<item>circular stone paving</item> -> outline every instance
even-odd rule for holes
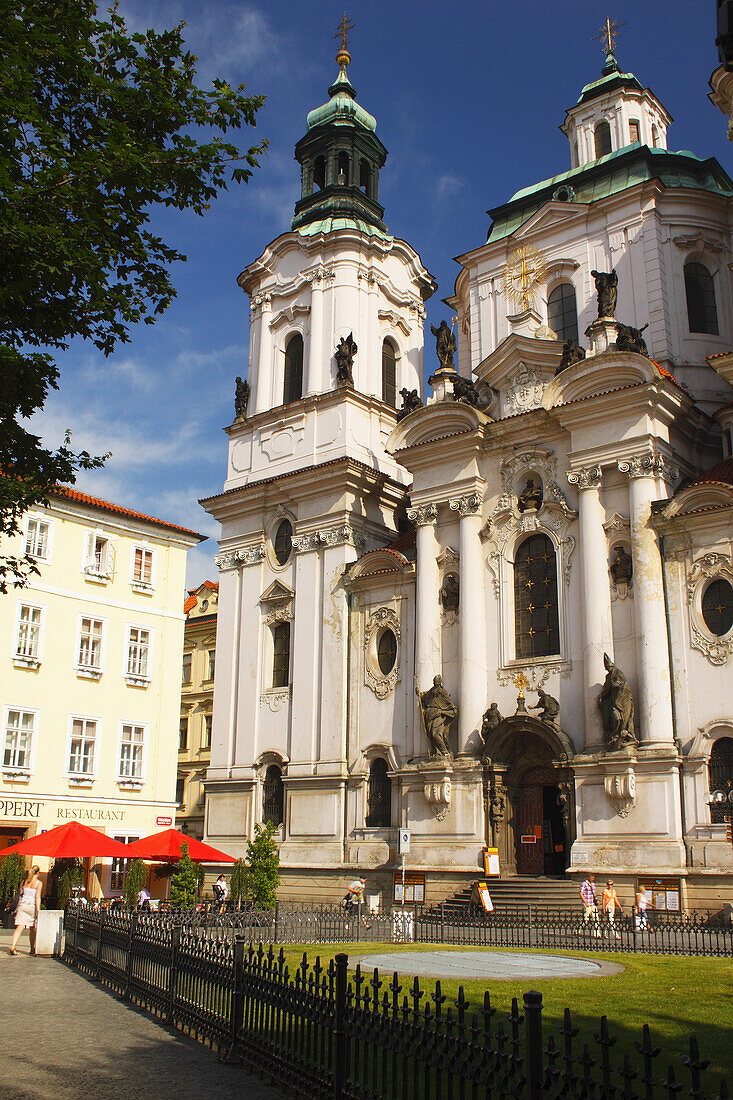
[[[622,973],[624,966],[589,959],[527,953],[495,952],[489,950],[470,950],[464,951],[391,952],[350,958],[350,965],[355,966],[358,962],[365,971],[377,967],[382,972],[393,972],[424,977],[460,980],[484,979],[524,981],[531,978],[586,978]]]

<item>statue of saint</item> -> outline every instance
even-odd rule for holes
[[[400,391],[403,401],[402,407],[397,411],[397,420],[399,421],[417,409],[424,406],[419,396],[417,389],[409,390],[403,387]]]
[[[597,292],[598,318],[614,318],[618,291],[618,277],[616,271],[604,272],[594,270],[590,272],[594,278]]]
[[[442,368],[446,369],[455,370],[454,363],[454,354],[456,350],[456,340],[452,331],[445,320],[442,320],[437,330],[431,323],[431,330],[436,339],[436,352]]]
[[[615,585],[624,584],[628,585],[632,579],[633,573],[633,562],[631,556],[622,544],[618,544],[613,547],[616,557],[610,566],[611,577]]]
[[[560,706],[558,700],[547,694],[541,687],[537,689],[538,699],[538,703],[536,707],[532,707],[531,709],[540,711],[539,718],[544,721],[556,726],[559,720]]]
[[[489,737],[504,719],[498,708],[497,702],[493,702],[486,711],[483,716],[481,728],[481,737],[485,747]]]
[[[648,323],[640,329],[619,322],[617,328],[616,349],[619,351],[628,351],[643,355],[648,358],[649,356],[647,345],[642,335],[643,331],[648,327]]]
[[[473,382],[459,375],[457,375],[453,383],[453,400],[467,404],[473,407],[479,407],[479,395]]]
[[[535,486],[533,478],[528,478],[525,487],[518,497],[517,505],[520,512],[527,510],[537,510],[542,506],[543,500],[543,490],[541,485]]]
[[[565,369],[586,358],[586,350],[573,340],[569,338],[563,345],[561,360],[555,372],[556,375],[560,373]]]
[[[604,663],[607,673],[604,683],[598,697],[598,705],[600,709],[606,745],[610,751],[615,751],[627,745],[636,743],[634,728],[634,704],[631,689],[623,672],[604,653]]]
[[[354,358],[358,350],[358,347],[353,338],[353,332],[351,332],[347,338],[342,337],[336,349],[335,354],[337,365],[337,384],[340,386],[354,386],[352,370]]]
[[[439,597],[445,612],[457,612],[459,607],[460,595],[460,590],[458,577],[453,573],[448,573],[445,577],[439,593]]]
[[[239,376],[236,378],[235,401],[235,418],[240,419],[245,418],[246,414],[250,392],[250,384]]]
[[[442,676],[435,675],[431,689],[421,693],[416,681],[415,689],[419,700],[424,729],[429,744],[431,756],[452,756],[449,739],[450,728],[458,713],[457,707],[453,703],[448,693],[442,686]]]

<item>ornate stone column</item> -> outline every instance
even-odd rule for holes
[[[311,300],[309,346],[307,365],[307,374],[304,387],[304,394],[321,393],[327,388],[324,381],[325,367],[323,352],[323,281],[325,274],[322,268],[318,268],[311,277]]]
[[[437,560],[438,545],[435,530],[437,518],[437,504],[427,503],[408,510],[408,518],[417,527],[416,538],[417,559],[415,669],[420,690],[425,691],[431,686],[433,677],[441,672],[439,605],[438,601],[439,575]]]
[[[629,477],[630,525],[633,565],[634,601],[637,641],[638,686],[635,713],[636,734],[640,741],[667,744],[672,744],[674,740],[672,716],[668,642],[663,589],[662,564],[654,532],[649,523],[652,502],[667,495],[659,492],[658,481],[675,477],[676,472],[664,456],[649,451],[618,462],[618,470]]]
[[[602,474],[600,466],[593,465],[567,472],[568,483],[577,488],[579,499],[579,520],[581,579],[582,587],[584,706],[585,730],[585,748],[590,749],[603,745],[603,730],[597,700],[606,673],[603,661],[604,652],[613,660],[613,642],[607,541],[603,526],[605,516],[600,497]]]
[[[258,324],[259,342],[257,364],[257,374],[254,407],[254,412],[257,413],[270,408],[272,404],[278,405],[278,401],[272,402],[271,353],[272,344],[269,323],[271,312],[271,295],[264,294],[255,299],[253,304],[260,306],[260,314]]]
[[[481,542],[479,535],[482,519],[481,513],[482,497],[477,491],[450,501],[449,508],[459,514],[460,593],[459,614],[459,663],[460,675],[459,688],[458,743],[459,751],[464,751],[471,736],[480,726],[486,703],[485,617],[482,578]]]

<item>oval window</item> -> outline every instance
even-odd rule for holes
[[[383,675],[388,675],[392,670],[396,662],[397,652],[397,640],[393,631],[389,629],[385,629],[381,634],[379,638],[377,650],[377,655],[379,667]]]
[[[702,616],[705,624],[712,634],[721,637],[727,635],[733,626],[733,586],[726,580],[719,578],[712,581],[705,590],[702,597]]]
[[[273,544],[274,553],[278,564],[282,565],[286,564],[290,557],[292,549],[292,538],[293,530],[292,525],[288,519],[284,519],[278,527]]]

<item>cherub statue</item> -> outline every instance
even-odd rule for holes
[[[597,292],[598,318],[614,318],[618,291],[618,276],[615,270],[608,272],[600,272],[592,269],[591,274],[594,278]]]
[[[337,384],[340,386],[354,386],[352,369],[354,358],[358,350],[358,347],[353,338],[353,332],[351,332],[348,337],[342,337],[336,349],[335,354],[337,365]]]

